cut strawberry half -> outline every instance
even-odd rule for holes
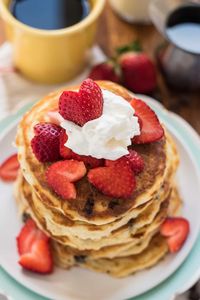
[[[40,123],[34,126],[34,131],[35,135],[31,141],[31,144],[32,150],[36,158],[41,162],[51,162],[56,161],[60,159],[60,153],[59,148],[60,144],[59,140],[61,132],[61,127],[51,123]]]
[[[38,229],[35,223],[32,219],[29,218],[26,222],[26,223],[21,230],[17,238],[17,242],[18,250],[19,254],[21,255],[30,251],[33,244],[37,239],[43,239],[44,241],[48,241],[48,236],[44,234],[41,230]]]
[[[59,112],[64,119],[71,121],[81,126],[82,126],[89,121],[97,118],[101,116],[103,111],[103,97],[102,92],[99,86],[91,79],[87,79],[83,81],[80,87],[79,92],[71,91],[64,91],[60,97],[59,104]]]
[[[0,179],[4,180],[5,181],[14,181],[16,179],[18,172],[20,166],[18,161],[17,154],[13,154],[2,163],[2,165],[0,165]]]
[[[18,250],[20,256],[19,263],[23,268],[40,273],[50,273],[53,268],[53,262],[50,250],[49,241],[49,237],[44,234],[40,229],[38,229],[34,221],[29,218],[26,223],[21,230],[17,238],[17,242]]]
[[[140,135],[133,138],[133,143],[137,144],[141,144],[155,142],[159,140],[163,137],[164,133],[164,131],[155,113],[146,103],[141,100],[137,99],[133,99],[130,103],[134,109],[136,114],[139,118],[141,126],[141,131]]]
[[[144,163],[143,159],[137,152],[133,150],[129,150],[129,154],[126,155],[122,157],[117,160],[114,161],[108,160],[105,161],[105,165],[108,166],[113,166],[120,162],[126,165],[130,166],[130,167],[135,174],[137,175],[143,171],[144,167]]]
[[[81,162],[74,160],[63,160],[65,161],[60,161],[53,164],[47,169],[46,174],[47,181],[54,191],[63,198],[66,199],[75,199],[76,197],[76,190],[74,184],[72,183],[81,179],[81,178],[85,176],[87,170],[83,162]]]
[[[187,238],[189,233],[190,228],[189,223],[185,218],[177,217],[168,217],[163,223],[161,227],[160,231],[163,236],[167,238],[167,241],[169,249],[171,253],[174,253],[180,250]]]
[[[135,178],[130,166],[120,162],[116,164],[111,166],[95,168],[96,169],[91,169],[88,173],[88,179],[90,183],[91,183],[99,190],[104,194],[111,197],[122,198],[127,198],[131,196],[135,188],[136,184]]]
[[[31,271],[43,274],[48,274],[52,272],[53,268],[53,261],[48,242],[45,241],[41,239],[39,239],[34,242],[31,248],[31,251],[21,255],[19,260],[19,264],[24,268]]]

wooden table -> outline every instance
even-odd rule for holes
[[[111,9],[108,2],[100,21],[99,28],[98,37],[97,39],[102,48],[108,56],[112,56],[116,47],[129,43],[135,39],[139,39],[145,52],[147,52],[155,61],[155,52],[158,47],[164,40],[155,28],[154,26],[140,25],[135,25],[129,24],[120,19]],[[152,96],[157,99],[167,108],[175,112],[180,115],[190,123],[198,132],[200,135],[200,92],[193,93],[177,92],[168,87],[160,71],[158,69],[158,87]]]
[[[122,45],[129,43],[136,39],[140,40],[144,50],[155,60],[155,52],[157,48],[163,41],[162,37],[153,26],[141,25],[132,25],[125,22],[120,19],[111,9],[107,1],[107,3],[104,12],[100,20],[99,25],[99,29],[97,37],[97,41],[108,56],[113,55],[115,48]],[[193,93],[177,92],[174,91],[167,86],[162,75],[158,69],[158,87],[152,96],[159,100],[165,107],[169,109],[174,111],[179,114],[185,119],[200,133],[200,92]],[[4,32],[2,22],[0,22],[0,45],[5,39]]]

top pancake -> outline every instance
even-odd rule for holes
[[[32,108],[23,118],[19,125],[18,129],[16,142],[18,147],[19,159],[23,175],[38,195],[47,206],[57,209],[70,219],[75,220],[83,221],[94,224],[106,224],[113,221],[132,209],[136,206],[136,202],[140,205],[150,200],[159,190],[163,184],[167,166],[167,147],[166,138],[154,143],[143,145],[135,145],[131,147],[138,152],[143,157],[145,165],[144,171],[136,177],[137,184],[135,190],[129,199],[118,199],[106,196],[92,186],[88,181],[86,176],[76,183],[77,197],[75,200],[71,200],[63,199],[56,194],[47,184],[45,176],[45,171],[49,164],[40,162],[35,158],[30,145],[31,140],[34,135],[33,130],[34,125],[40,122],[48,121],[47,112],[57,108],[59,97],[62,91],[58,91],[50,94],[36,104]],[[106,89],[121,96],[129,102],[132,98],[127,90],[111,82],[97,82],[102,89]],[[79,87],[71,87],[67,90],[77,90]]]

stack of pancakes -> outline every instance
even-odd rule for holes
[[[145,165],[144,171],[136,177],[137,186],[130,199],[117,199],[106,196],[92,186],[85,177],[76,183],[77,196],[76,200],[64,200],[51,190],[46,181],[45,172],[49,164],[40,163],[35,157],[31,149],[30,142],[34,134],[33,129],[34,125],[40,122],[48,121],[48,112],[57,108],[60,92],[49,95],[35,105],[24,117],[19,126],[17,136],[17,143],[21,170],[16,183],[15,195],[21,211],[29,214],[35,221],[40,229],[47,233],[51,238],[51,244],[55,262],[59,267],[68,268],[77,265],[97,271],[108,273],[116,277],[123,277],[145,268],[152,266],[166,254],[168,250],[165,239],[159,233],[160,226],[167,216],[176,215],[180,208],[181,202],[174,183],[174,177],[178,164],[178,157],[173,140],[167,132],[162,140],[149,144],[132,146],[143,158]],[[106,89],[121,96],[128,101],[132,98],[125,89],[113,83],[107,82],[98,82],[102,89]],[[77,90],[76,86],[69,90]]]

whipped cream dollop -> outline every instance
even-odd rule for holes
[[[68,139],[65,145],[77,154],[82,155],[92,156],[99,159],[104,158],[104,159],[115,160],[129,153],[127,148],[131,143],[132,138],[140,134],[140,129],[138,119],[134,114],[135,112],[131,105],[123,98],[107,90],[102,90],[104,102],[103,113],[99,118],[89,121],[81,127],[70,121],[62,119],[61,126],[65,129],[68,136]]]

